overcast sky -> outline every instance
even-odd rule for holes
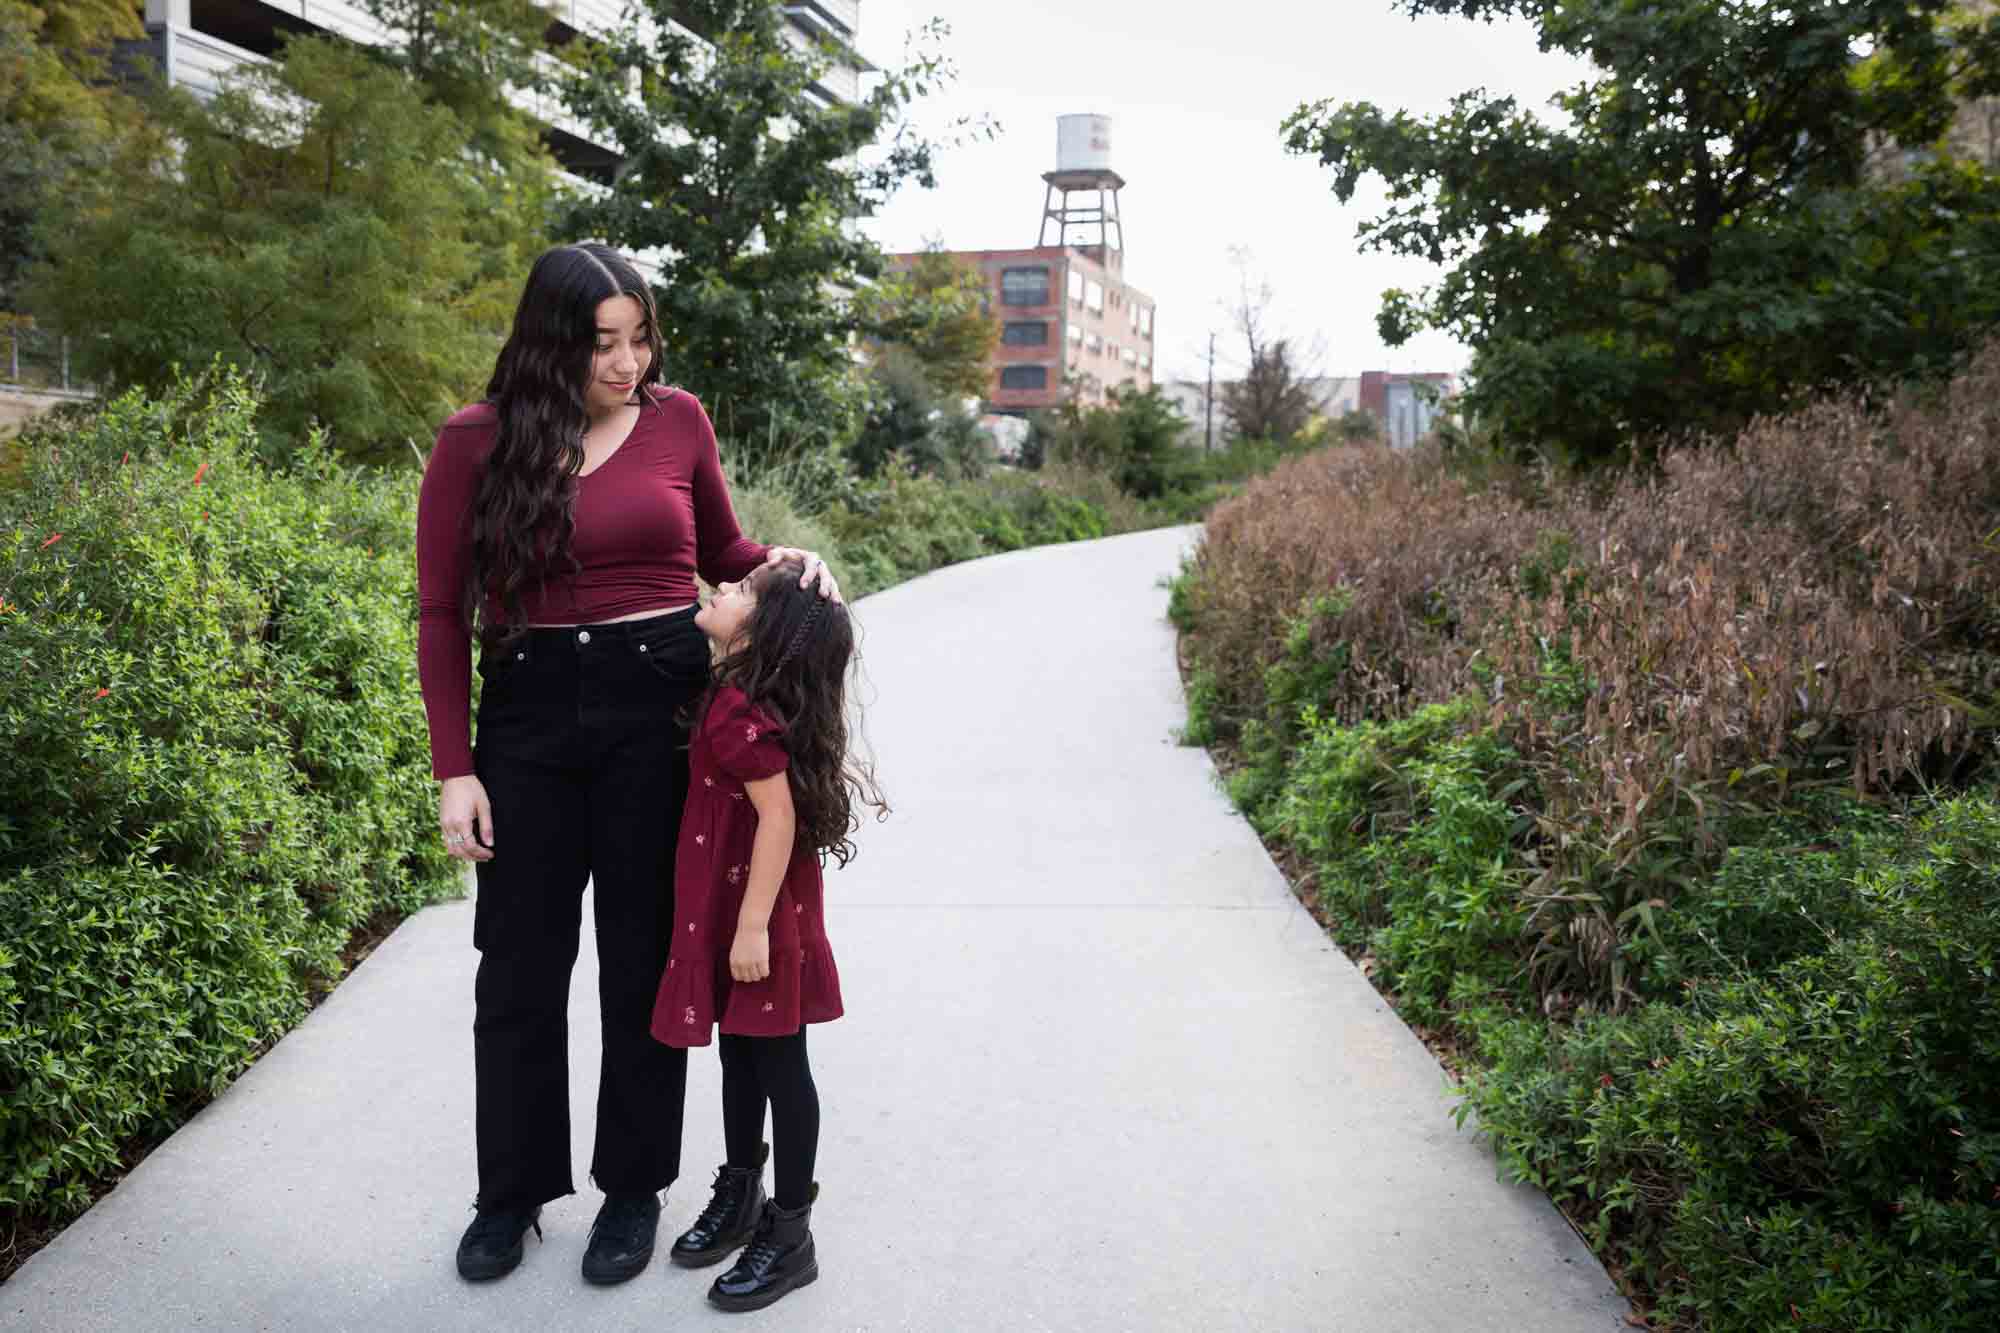
[[[1156,300],[1158,365],[1165,376],[1198,378],[1210,329],[1219,331],[1219,375],[1239,365],[1221,302],[1236,289],[1229,248],[1245,245],[1277,295],[1271,311],[1276,328],[1301,340],[1324,339],[1326,372],[1462,370],[1469,354],[1451,339],[1429,333],[1396,350],[1381,345],[1374,322],[1384,288],[1422,286],[1436,275],[1426,264],[1356,251],[1353,229],[1381,203],[1379,182],[1369,180],[1346,208],[1332,196],[1328,169],[1284,151],[1278,126],[1303,102],[1364,100],[1421,114],[1444,110],[1453,94],[1480,86],[1514,94],[1533,107],[1585,76],[1582,65],[1538,52],[1529,28],[1432,17],[1414,21],[1380,0],[862,0],[860,46],[877,66],[899,64],[904,34],[936,16],[953,27],[944,49],[960,69],[957,85],[930,102],[922,121],[939,124],[959,114],[989,114],[1004,127],[996,141],[956,149],[942,160],[937,191],[907,190],[868,228],[890,250],[917,249],[934,236],[955,250],[1035,245],[1044,189],[1040,174],[1055,167],[1058,115],[1089,112],[1112,116],[1112,165],[1125,179],[1126,279]]]

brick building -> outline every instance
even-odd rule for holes
[[[994,351],[987,401],[993,411],[1012,414],[1058,405],[1074,394],[1089,402],[1101,401],[1112,388],[1128,385],[1143,389],[1154,382],[1154,304],[1150,296],[1131,286],[1089,248],[1051,246],[1020,249],[953,252],[955,258],[981,271],[987,283],[989,309],[1001,325],[1001,338]],[[891,266],[905,266],[919,257],[912,253],[891,256]]]

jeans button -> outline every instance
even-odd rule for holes
[[[580,631],[578,635],[578,643],[587,645],[591,640],[591,634],[587,631]]]

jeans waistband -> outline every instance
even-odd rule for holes
[[[588,633],[590,641],[642,637],[683,622],[693,629],[693,619],[699,609],[698,603],[679,610],[631,620],[583,624],[561,627],[527,628],[520,637],[532,643],[541,644],[576,641],[581,634]]]

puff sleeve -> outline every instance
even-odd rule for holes
[[[783,726],[732,685],[720,688],[704,719],[703,730],[720,769],[732,778],[746,782],[764,779],[786,770],[789,756],[783,744]]]

